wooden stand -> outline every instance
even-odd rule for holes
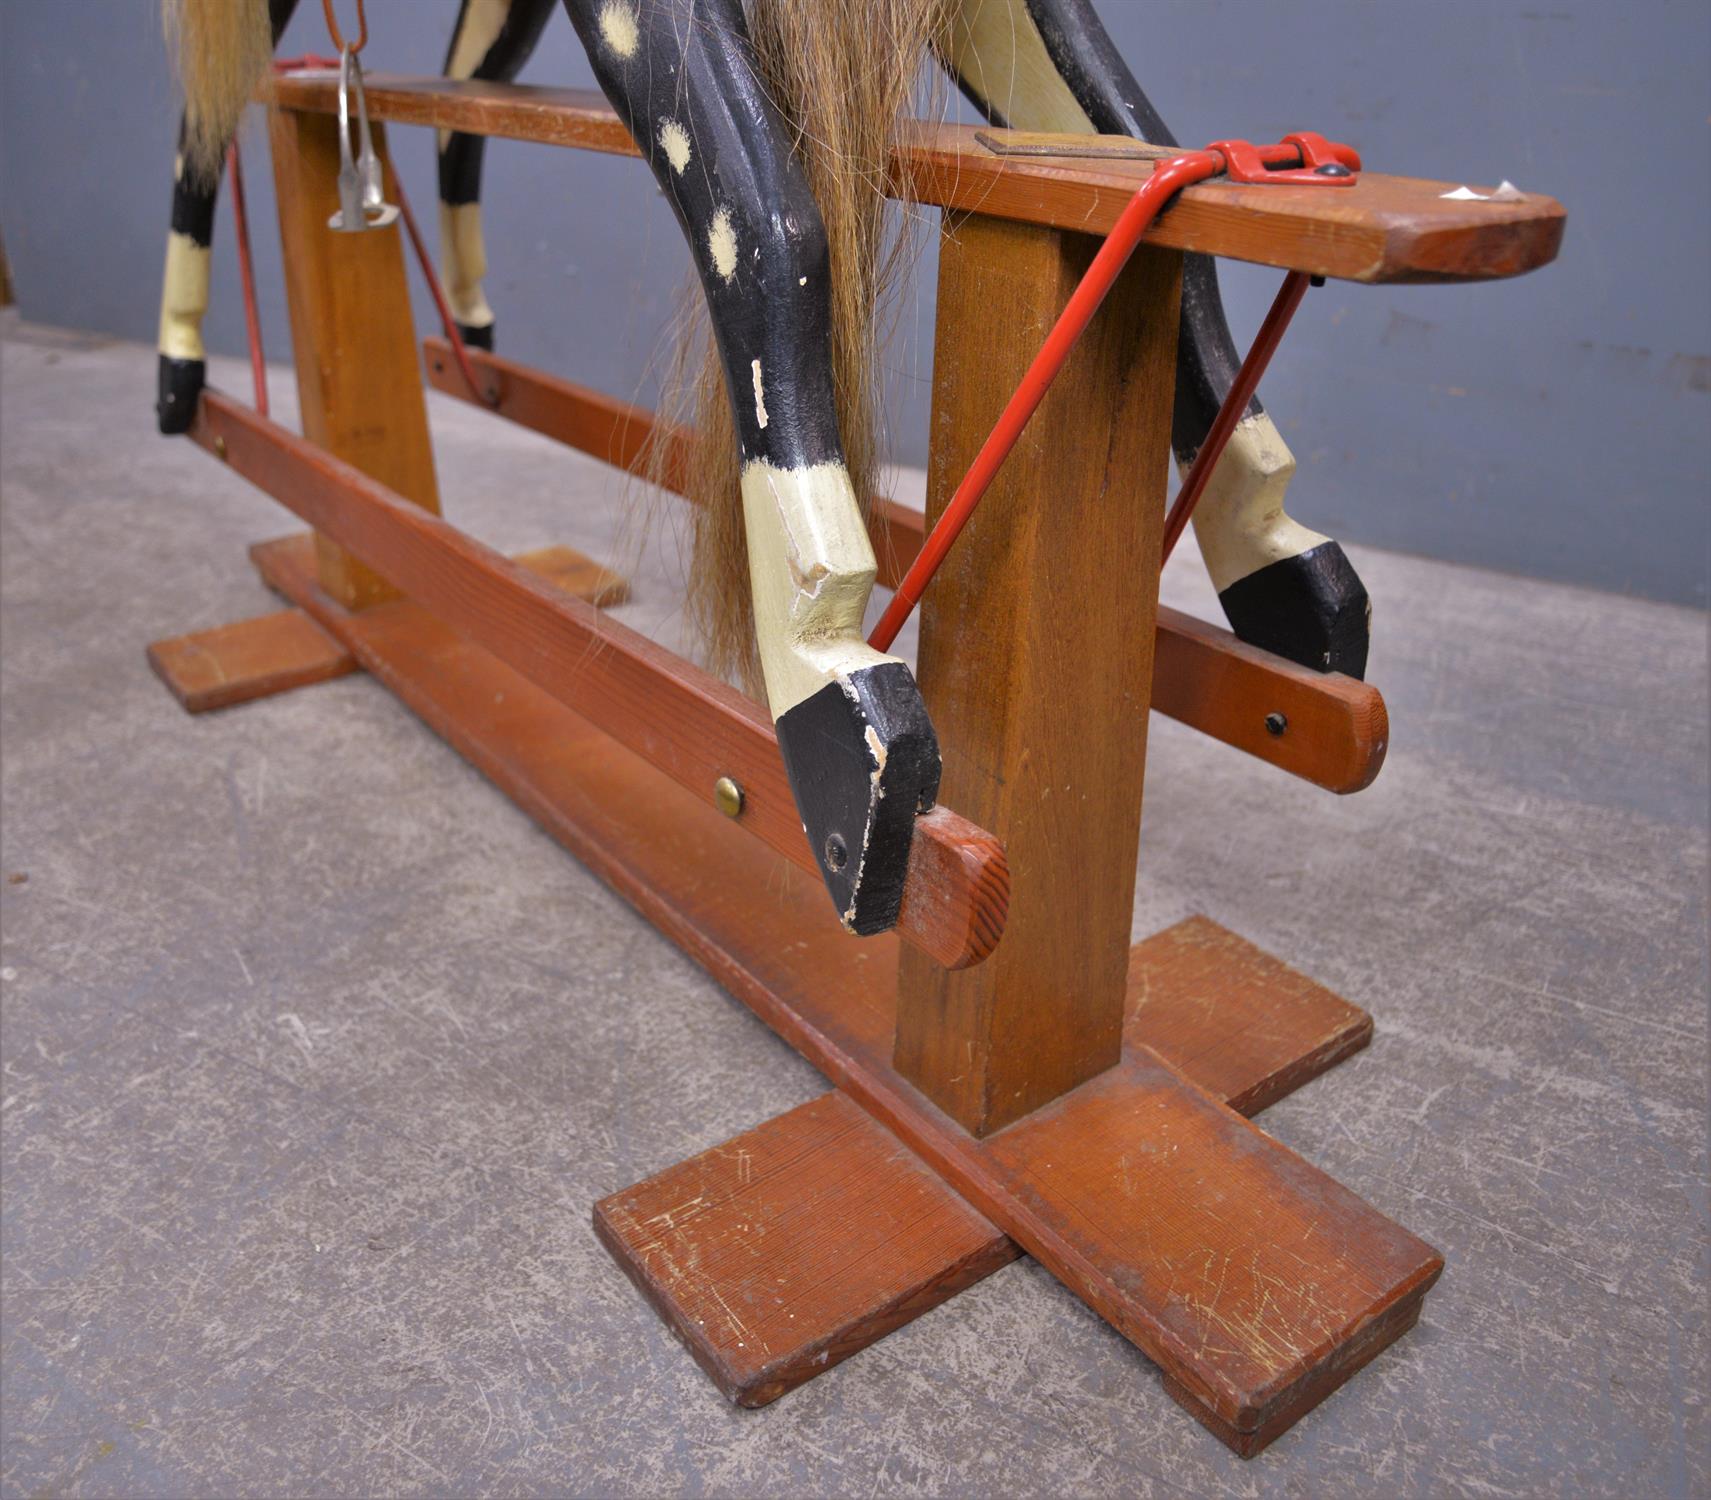
[[[397,247],[344,260],[319,229],[332,166],[318,139],[332,96],[322,81],[279,81],[275,147],[306,423],[347,464],[210,391],[192,435],[325,534],[258,546],[254,561],[294,612],[150,649],[155,666],[194,711],[360,668],[379,679],[828,1076],[831,1093],[596,1204],[594,1228],[622,1267],[730,1400],[762,1405],[1027,1252],[1156,1361],[1173,1396],[1239,1454],[1253,1455],[1413,1324],[1443,1262],[1433,1250],[1248,1123],[1249,1116],[1366,1044],[1370,1018],[1203,917],[1129,947],[1149,705],[1337,791],[1369,783],[1384,755],[1383,702],[1365,685],[1314,676],[1157,608],[1160,503],[1166,476],[1181,249],[1197,247],[1357,279],[1466,278],[1523,271],[1553,254],[1562,211],[1548,199],[1466,206],[1437,198],[1438,185],[1370,177],[1345,194],[1193,188],[1138,253],[927,598],[919,675],[944,747],[946,807],[921,821],[899,933],[859,943],[840,931],[814,878],[778,879],[781,857],[807,868],[768,727],[752,708],[582,602],[616,597],[622,582],[575,554],[510,564],[413,504],[435,505],[417,391],[367,395],[360,445],[342,444],[323,378],[348,298],[368,309],[365,345],[412,346]],[[1103,230],[1149,164],[995,159],[948,129],[897,148],[897,191],[949,206],[941,264],[930,509],[936,511],[1097,244],[1077,227]],[[600,101],[562,91],[373,80],[368,100],[380,117],[615,150],[631,149]],[[486,355],[503,414],[630,467],[650,417]],[[922,518],[882,505],[876,524],[889,578],[919,542]],[[737,821],[714,809],[713,777],[738,772],[749,797]],[[329,547],[349,552],[389,587],[352,587]],[[1296,739],[1264,735],[1264,715],[1286,700]],[[457,378],[431,340],[429,375],[443,387]]]

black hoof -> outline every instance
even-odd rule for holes
[[[1370,600],[1364,587],[1337,542],[1328,541],[1296,556],[1272,563],[1226,588],[1219,597],[1234,632],[1241,640],[1322,672],[1337,672],[1364,679],[1370,636]]]
[[[471,327],[460,323],[456,325],[460,336],[466,347],[480,349],[486,352],[493,352],[495,345],[494,337],[495,325],[491,324],[481,327]]]
[[[896,924],[902,898],[915,816],[934,804],[941,772],[936,736],[908,667],[889,661],[830,684],[785,713],[776,723],[779,744],[805,830],[843,925],[860,936],[886,931]]]
[[[157,418],[160,432],[166,435],[179,435],[187,432],[192,422],[206,379],[205,361],[176,358],[161,353],[158,368]]]

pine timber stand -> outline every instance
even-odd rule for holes
[[[595,1232],[729,1399],[765,1404],[1027,1252],[1156,1362],[1173,1397],[1240,1455],[1257,1453],[1412,1325],[1444,1262],[1435,1251],[1259,1130],[1247,1118],[1366,1045],[1371,1017],[1202,917],[1129,947],[1149,706],[1335,792],[1360,790],[1378,773],[1388,732],[1381,696],[1365,683],[1308,672],[1157,604],[1157,562],[1167,470],[1182,251],[1193,249],[1351,281],[1457,281],[1516,275],[1552,259],[1563,223],[1554,200],[1445,201],[1446,185],[1367,174],[1347,193],[1208,182],[1162,215],[1081,343],[924,602],[918,674],[944,749],[943,807],[920,822],[899,932],[860,943],[837,928],[801,835],[769,722],[753,704],[598,612],[624,596],[625,581],[563,547],[508,561],[441,520],[398,232],[331,234],[338,161],[330,79],[288,76],[272,83],[271,131],[304,431],[300,438],[213,390],[191,436],[316,529],[252,549],[256,567],[292,610],[151,647],[150,659],[190,711],[224,706],[360,669],[373,674],[825,1074],[832,1092],[594,1206]],[[996,154],[964,128],[922,126],[893,150],[894,193],[943,208],[928,514],[934,516],[1150,161]],[[374,118],[634,155],[631,139],[601,98],[581,91],[374,77],[367,95]],[[622,467],[636,467],[652,415],[494,356],[470,351],[498,413]],[[922,541],[922,515],[882,502],[875,527],[883,584],[898,579]],[[471,400],[443,342],[425,346],[431,384]],[[714,807],[719,777],[743,787],[739,817]],[[781,856],[806,873],[781,885]]]

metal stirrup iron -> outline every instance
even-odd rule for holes
[[[385,201],[380,161],[374,151],[360,64],[354,47],[347,44],[341,49],[338,97],[338,128],[341,166],[338,179],[339,209],[327,220],[330,229],[352,233],[384,228],[398,219],[398,207]],[[351,139],[351,95],[354,87],[359,143],[358,152],[353,155]]]

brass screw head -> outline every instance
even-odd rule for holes
[[[227,458],[227,447],[226,442],[223,436],[216,436],[214,442],[214,451],[217,457],[224,462]]]
[[[716,807],[726,816],[735,820],[742,812],[744,804],[744,793],[739,784],[729,776],[720,776],[714,784],[714,799]]]

